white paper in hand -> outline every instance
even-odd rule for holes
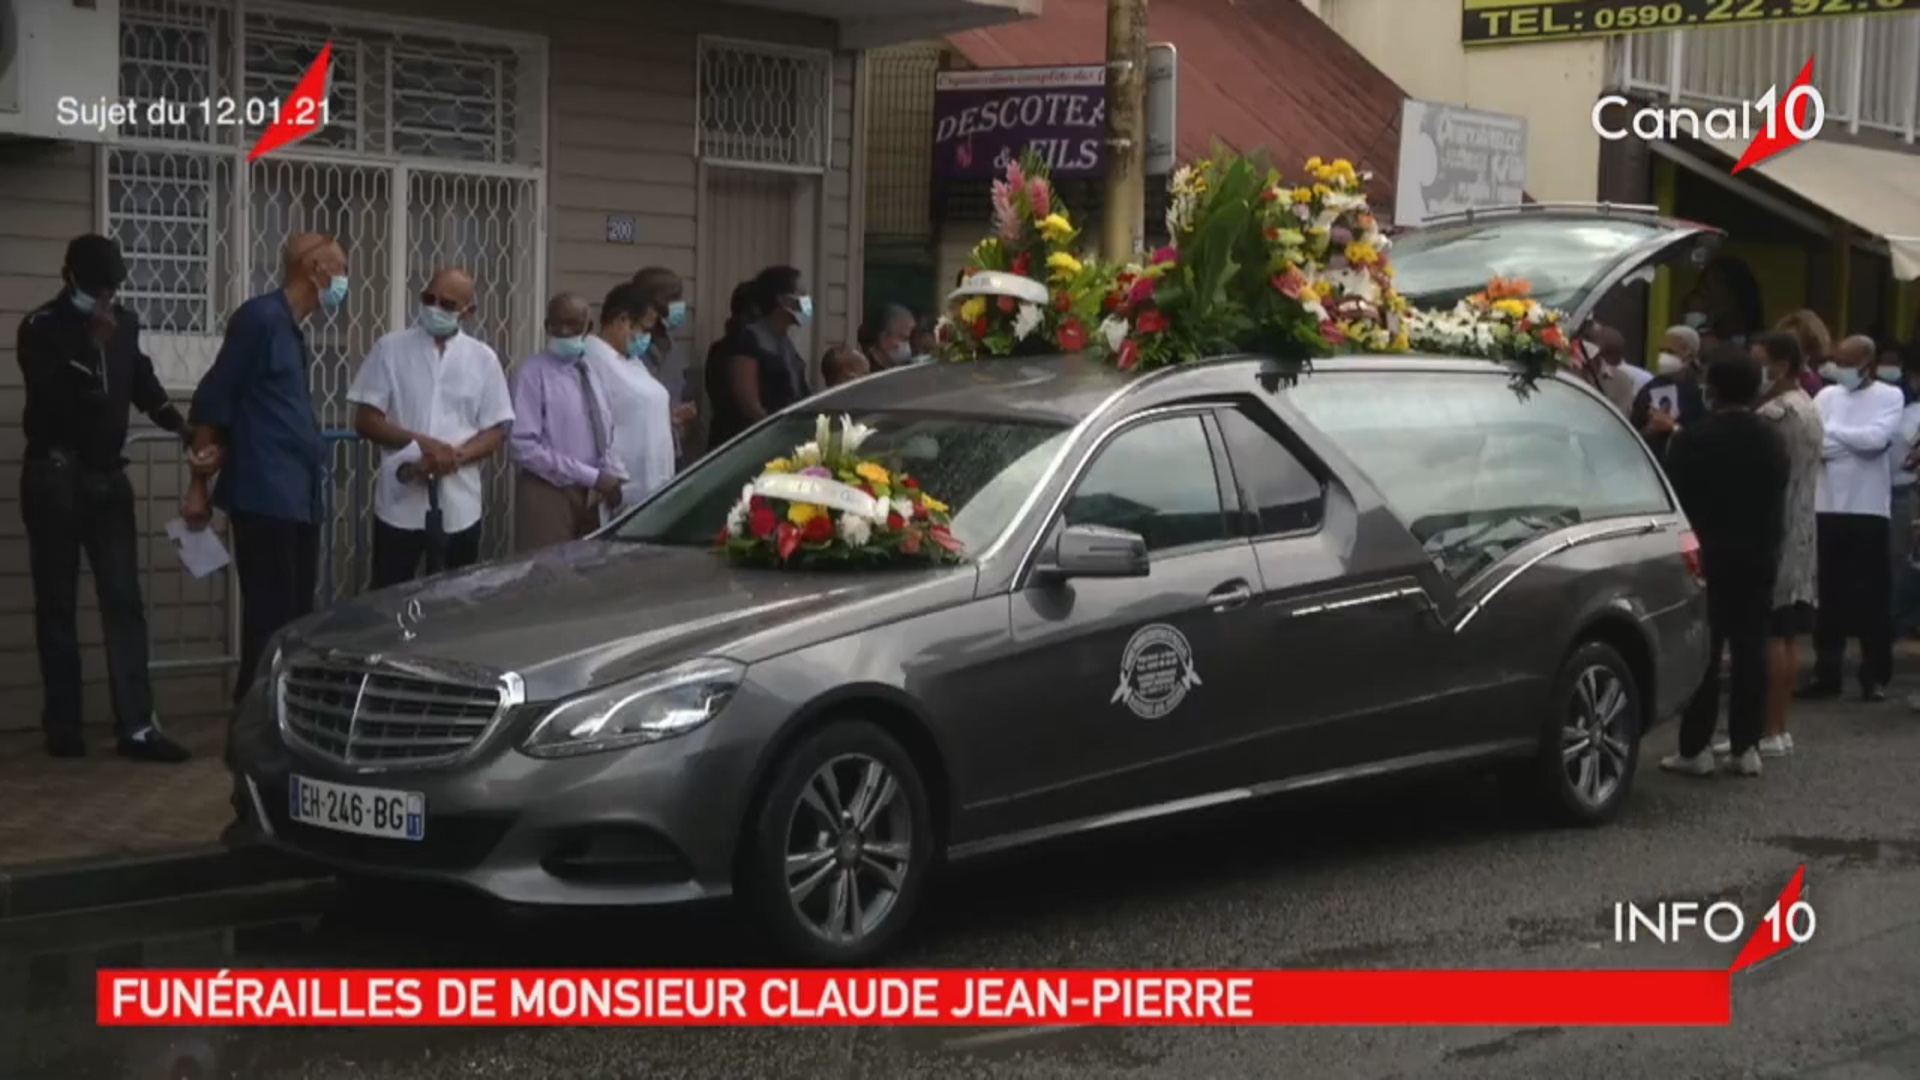
[[[1668,414],[1677,416],[1678,408],[1678,390],[1672,386],[1662,386],[1649,391],[1650,401],[1654,409]]]
[[[419,445],[416,441],[384,457],[377,475],[376,506],[394,506],[404,501],[410,488],[417,487],[400,479],[399,471],[403,466],[419,462],[423,456]]]
[[[176,518],[166,525],[166,533],[172,541],[184,567],[194,578],[203,578],[229,565],[231,558],[218,536],[210,529],[193,530],[181,519]]]

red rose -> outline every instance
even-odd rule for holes
[[[942,343],[949,343],[952,339],[953,332],[951,324],[943,322],[937,326],[936,335],[937,340]]]
[[[749,504],[749,510],[758,510],[769,507],[765,497],[755,495],[750,497]]]
[[[832,539],[834,534],[834,526],[829,514],[822,513],[808,520],[802,531],[802,539],[809,543],[823,543]]]
[[[1062,350],[1068,352],[1078,352],[1084,349],[1087,343],[1087,333],[1077,319],[1068,319],[1057,331],[1057,343]]]
[[[1031,263],[1030,255],[1022,252],[1014,261],[1011,268],[1012,273],[1023,276],[1028,276]]]
[[[1278,200],[1279,196],[1277,189],[1269,188],[1262,191],[1260,195],[1260,201],[1265,202],[1273,202]]]
[[[791,559],[800,546],[801,540],[801,534],[799,529],[789,523],[781,523],[778,527],[777,549],[779,556],[783,561]]]
[[[1153,264],[1158,265],[1174,262],[1177,256],[1176,250],[1170,246],[1156,250],[1152,257]]]
[[[1058,312],[1065,313],[1071,309],[1071,298],[1066,292],[1062,291],[1055,294],[1053,305],[1054,309]]]
[[[887,528],[891,531],[898,531],[904,528],[905,522],[903,518],[897,513],[889,513],[887,520]]]
[[[1265,231],[1265,238],[1270,242],[1277,242],[1280,237],[1280,231],[1276,228],[1270,228]]]
[[[1016,301],[1011,297],[1002,296],[998,299],[997,304],[1000,311],[1004,313],[1011,314],[1016,310]]]
[[[1165,316],[1156,309],[1150,309],[1139,314],[1135,327],[1140,334],[1153,334],[1162,332],[1167,329],[1168,324]]]
[[[1123,302],[1122,296],[1118,293],[1110,293],[1104,298],[1102,307],[1109,312],[1117,311]]]
[[[908,490],[918,490],[920,486],[916,480],[910,477],[901,477],[901,485]]]
[[[748,523],[749,531],[755,538],[764,539],[770,534],[774,532],[778,523],[777,518],[772,509],[763,504],[750,510]]]
[[[1138,280],[1130,287],[1128,296],[1129,302],[1136,305],[1145,303],[1151,300],[1154,294],[1155,285],[1152,279],[1143,278]]]
[[[1542,334],[1542,341],[1549,347],[1555,349],[1561,349],[1566,347],[1566,340],[1560,329],[1556,326],[1549,326]]]
[[[925,520],[928,516],[928,511],[923,502],[916,500],[912,503],[913,509],[913,515],[916,520]]]
[[[1121,344],[1116,361],[1117,368],[1122,371],[1129,371],[1137,365],[1140,359],[1137,344],[1131,339],[1126,339]]]
[[[971,332],[976,339],[982,339],[987,335],[989,327],[988,321],[984,315],[972,322]]]

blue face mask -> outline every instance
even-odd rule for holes
[[[1702,312],[1688,312],[1685,317],[1686,325],[1696,330],[1704,330],[1709,320],[1707,315]]]
[[[1856,368],[1839,368],[1832,374],[1836,384],[1848,390],[1857,389],[1862,383],[1862,372]]]
[[[91,314],[96,310],[97,302],[95,297],[76,288],[71,292],[70,301],[76,310],[85,314]]]
[[[550,352],[557,357],[564,359],[575,359],[583,355],[586,349],[586,341],[584,336],[574,337],[549,337],[548,346]]]
[[[459,315],[440,308],[428,306],[420,309],[417,320],[418,325],[434,338],[447,338],[459,333]]]
[[[630,335],[626,349],[626,355],[628,359],[642,359],[648,352],[651,346],[652,336],[649,332],[635,331]]]
[[[336,308],[342,304],[347,297],[349,285],[349,279],[345,274],[333,275],[328,287],[320,293],[319,299],[322,306],[329,309]]]
[[[669,330],[677,330],[684,325],[687,313],[686,303],[682,300],[675,300],[670,303],[666,316],[666,325]]]
[[[802,295],[796,299],[796,308],[794,312],[797,322],[803,326],[811,322],[814,312],[812,296]]]
[[[1891,384],[1899,384],[1902,380],[1902,369],[1898,366],[1883,365],[1878,368],[1876,373],[1878,380]]]

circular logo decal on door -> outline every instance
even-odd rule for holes
[[[1119,684],[1109,704],[1123,703],[1139,717],[1156,720],[1167,715],[1180,705],[1191,689],[1202,684],[1195,671],[1190,643],[1178,629],[1164,624],[1155,624],[1143,628],[1133,635],[1123,655]]]

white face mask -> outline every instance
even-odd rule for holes
[[[1676,354],[1662,351],[1658,357],[1656,370],[1659,375],[1671,375],[1678,374],[1685,366],[1683,358]]]

